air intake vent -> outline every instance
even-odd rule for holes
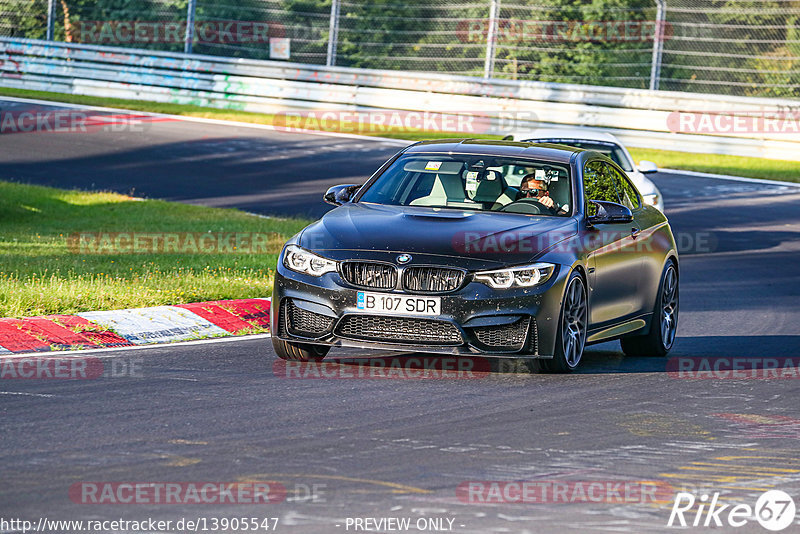
[[[291,299],[286,299],[284,303],[286,323],[286,329],[288,333],[294,336],[308,338],[318,338],[330,331],[331,327],[333,326],[334,318],[302,309],[295,305]]]
[[[410,267],[405,270],[403,278],[404,289],[411,291],[427,293],[439,293],[453,291],[460,287],[465,277],[465,272],[457,269],[453,269],[436,267]]]
[[[344,279],[349,283],[353,285],[365,288],[384,289],[395,289],[397,285],[397,271],[395,267],[389,264],[377,263],[348,261],[341,264],[341,273]]]
[[[463,343],[462,337],[457,327],[450,322],[427,319],[372,316],[368,315],[345,315],[336,328],[336,335],[347,338],[394,343],[419,343],[433,345],[459,345]]]
[[[513,323],[504,325],[494,326],[478,327],[472,328],[475,336],[483,348],[508,351],[518,351],[523,349],[526,341],[531,318],[523,318]],[[534,336],[534,345],[536,341]]]

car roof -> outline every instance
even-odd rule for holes
[[[521,157],[546,160],[551,162],[569,164],[576,153],[584,152],[582,149],[561,145],[538,143],[477,139],[445,139],[441,140],[422,141],[411,146],[403,153],[445,153],[496,156]]]
[[[526,139],[570,139],[592,141],[599,141],[612,142],[617,144],[621,144],[619,140],[611,134],[603,131],[580,128],[541,128],[533,130],[512,132],[515,140]]]

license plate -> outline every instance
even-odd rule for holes
[[[358,292],[357,299],[357,310],[383,314],[414,315],[428,315],[432,316],[441,314],[441,297],[426,297],[365,292]]]

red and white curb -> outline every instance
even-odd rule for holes
[[[92,349],[130,346],[191,340],[210,337],[227,336],[246,332],[254,328],[269,328],[270,298],[227,300],[123,310],[87,312],[71,315],[51,315],[18,319],[10,318],[0,319],[0,354],[7,354],[72,349]]]

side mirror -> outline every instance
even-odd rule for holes
[[[645,160],[639,161],[638,170],[644,174],[648,174],[658,172],[658,166],[653,162]]]
[[[361,188],[361,185],[349,184],[344,185],[337,185],[329,188],[323,197],[324,201],[335,206],[339,206],[350,201],[358,190]]]
[[[604,201],[590,200],[589,203],[597,206],[597,214],[587,217],[587,221],[590,226],[598,224],[613,224],[630,223],[634,220],[631,210],[625,206],[617,203]]]

